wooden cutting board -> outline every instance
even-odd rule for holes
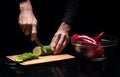
[[[63,60],[70,59],[72,59],[76,57],[68,54],[60,54],[58,55],[53,55],[41,56],[37,59],[34,59],[22,62],[22,63],[19,64],[22,65],[29,65],[36,64],[50,62]],[[11,56],[6,56],[7,58],[13,61],[15,61],[16,60],[18,55],[9,55]]]

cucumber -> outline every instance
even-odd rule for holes
[[[38,56],[33,54],[34,53],[28,52],[24,52],[26,53],[23,53],[17,56],[17,59],[15,61],[18,63],[28,60],[34,59],[39,57]]]
[[[16,60],[14,61],[18,63],[19,63],[23,62],[27,60],[35,59],[42,55],[47,55],[52,54],[51,46],[50,45],[47,45],[43,47],[48,51],[46,52],[44,52],[41,48],[40,46],[37,46],[33,48],[32,52],[26,52],[19,55],[18,55]]]
[[[52,54],[51,46],[50,45],[47,45],[43,47],[48,51],[46,52],[44,52],[41,48],[40,46],[36,46],[33,50],[34,51],[32,51],[34,55],[39,56]]]

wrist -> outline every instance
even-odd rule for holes
[[[64,22],[62,22],[59,28],[59,30],[61,30],[65,32],[68,32],[69,33],[71,29],[71,26],[68,24]]]
[[[32,9],[31,2],[28,0],[24,0],[26,1],[20,2],[19,7],[20,7],[20,11],[32,11]]]

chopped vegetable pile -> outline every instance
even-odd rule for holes
[[[34,47],[32,52],[26,52],[19,55],[18,55],[16,60],[14,61],[18,63],[19,63],[23,62],[27,60],[35,59],[39,58],[39,56],[52,54],[51,46],[49,45],[43,47],[46,48],[47,52],[46,54],[43,50],[42,50],[40,46],[38,46]]]
[[[30,52],[25,52],[25,53],[18,55],[18,57],[15,61],[19,63],[24,61],[34,59],[38,58],[39,57]]]

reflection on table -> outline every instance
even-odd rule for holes
[[[93,62],[84,60],[77,58],[73,59],[67,60],[62,61],[46,63],[34,65],[27,66],[23,66],[15,64],[11,64],[11,65],[4,63],[6,62],[1,61],[0,66],[0,77],[109,77],[107,76],[112,77],[116,77],[120,76],[120,70],[119,66],[114,67],[110,61],[109,60],[98,62]],[[119,68],[116,68],[117,67]]]

